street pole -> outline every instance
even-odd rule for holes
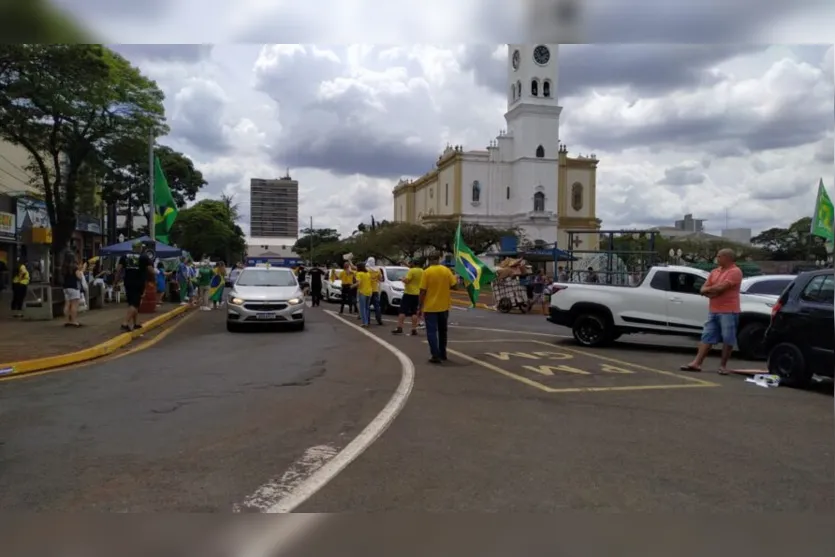
[[[154,243],[156,238],[155,229],[155,216],[156,212],[155,208],[154,191],[154,177],[155,173],[154,164],[154,145],[155,139],[153,129],[149,133],[149,220],[148,225],[150,238]]]

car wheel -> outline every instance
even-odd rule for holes
[[[593,313],[579,315],[575,320],[572,328],[572,332],[575,339],[580,345],[588,347],[594,347],[605,346],[611,342],[614,333],[613,328],[605,317],[601,315]]]
[[[382,293],[380,296],[380,306],[381,306],[380,310],[382,314],[389,314],[391,310],[388,297],[386,293]]]
[[[226,324],[226,328],[228,332],[240,332],[241,328],[240,324],[229,321],[227,321]]]
[[[812,374],[806,365],[805,358],[802,352],[796,345],[789,343],[780,343],[770,350],[768,357],[768,369],[771,374],[778,375],[782,384],[792,387],[802,388],[808,386],[812,379]]]
[[[762,322],[749,322],[739,332],[737,336],[737,342],[738,348],[742,356],[747,359],[758,360],[765,360],[768,356],[764,343],[765,335],[768,325]]]

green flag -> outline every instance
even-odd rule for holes
[[[821,178],[819,185],[814,213],[811,225],[811,234],[825,239],[830,243],[835,240],[835,232],[833,229],[833,221],[835,218],[835,211],[833,208],[833,204],[827,192]]]
[[[483,264],[463,241],[461,222],[459,221],[455,239],[455,271],[464,281],[473,306],[477,303],[480,291],[483,286],[492,282],[496,276],[494,272]]]
[[[166,178],[163,172],[159,158],[154,156],[154,220],[155,240],[168,244],[170,232],[178,213],[177,208]]]

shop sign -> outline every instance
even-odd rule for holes
[[[27,224],[33,228],[38,228],[51,229],[51,225],[45,201],[29,198],[17,198],[17,215],[16,224],[18,232]]]
[[[16,216],[10,213],[0,212],[0,238],[15,240],[16,236]]]

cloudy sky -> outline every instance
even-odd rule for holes
[[[164,142],[192,157],[210,182],[205,195],[235,194],[247,216],[249,178],[282,176],[288,166],[301,185],[300,217],[350,233],[362,220],[392,216],[391,188],[400,176],[416,176],[429,169],[446,142],[482,149],[503,125],[505,104],[504,45],[480,45],[419,45],[400,47],[352,45],[121,46],[117,49],[157,81],[167,95],[166,105],[172,131]],[[599,159],[598,208],[605,227],[667,225],[688,211],[708,220],[712,231],[724,226],[727,210],[730,227],[749,226],[756,230],[788,223],[811,212],[818,179],[833,186],[833,130],[834,126],[833,47],[811,45],[759,47],[640,45],[565,45],[560,51],[559,96],[564,107],[561,138],[573,153],[596,153]]]

